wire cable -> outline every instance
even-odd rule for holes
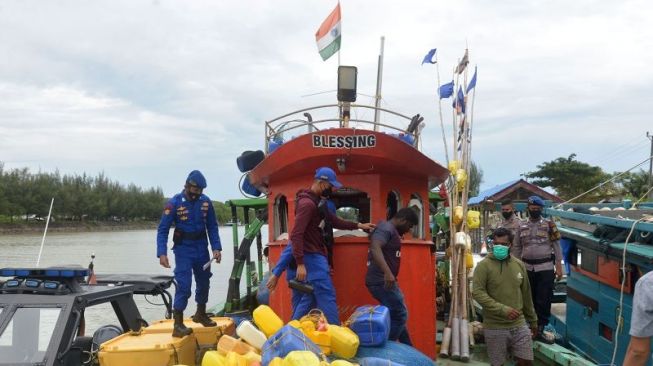
[[[628,244],[631,237],[634,231],[636,225],[644,219],[643,217],[634,222],[626,239],[623,250],[622,255],[622,264],[621,268],[622,278],[620,290],[619,309],[617,320],[617,325],[614,338],[615,341],[611,360],[610,365],[615,365],[615,361],[618,344],[618,334],[622,326],[623,306],[623,300],[624,290],[626,279],[626,257]]]
[[[633,207],[635,207],[645,199],[652,190],[653,192],[653,186],[647,190],[642,197],[640,197],[638,201],[636,201],[633,205]]]

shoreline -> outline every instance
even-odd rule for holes
[[[142,230],[155,230],[158,225],[158,221],[119,222],[105,222],[87,221],[85,222],[51,222],[48,227],[48,233],[55,233],[96,232],[117,231]],[[0,224],[0,234],[33,234],[37,233],[42,234],[45,228],[45,223],[41,222],[37,223],[31,222],[29,223],[15,223],[11,224],[7,223]]]

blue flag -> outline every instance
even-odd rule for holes
[[[439,91],[440,99],[447,98],[448,98],[453,95],[454,83],[452,80],[450,83],[444,84],[443,85],[439,87]]]
[[[435,55],[436,51],[435,47],[434,49],[432,49],[427,53],[422,62],[422,66],[425,63],[429,63],[434,64],[438,61],[434,61],[433,59]]]
[[[454,101],[452,106],[456,111],[457,114],[464,114],[465,112],[465,102],[462,87],[461,88],[460,86],[458,91],[457,96]]]
[[[466,89],[466,93],[468,93],[475,87],[477,79],[477,67],[475,67],[475,71],[473,76],[471,80]]]

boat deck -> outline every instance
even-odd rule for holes
[[[573,351],[558,344],[551,345],[536,341],[534,344],[534,366],[595,366],[595,364],[583,358]],[[486,345],[482,342],[470,347],[470,354],[471,358],[469,362],[456,361],[445,358],[438,358],[436,364],[442,366],[460,366],[464,365],[483,366],[490,365],[486,349]],[[562,303],[552,304],[552,315],[564,322],[566,318],[566,304]],[[445,324],[441,321],[438,321],[438,329],[443,329]],[[510,361],[504,365],[515,365],[515,363]],[[442,334],[438,334],[438,341]]]

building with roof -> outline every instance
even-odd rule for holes
[[[516,211],[524,211],[529,196],[536,195],[549,203],[560,203],[564,200],[552,193],[546,191],[540,187],[528,182],[523,179],[509,181],[483,191],[468,200],[469,209],[481,211],[481,227],[470,232],[474,243],[480,243],[485,236],[487,231],[495,226],[500,220],[500,215],[493,214],[500,210],[500,203],[508,199],[512,200]]]

